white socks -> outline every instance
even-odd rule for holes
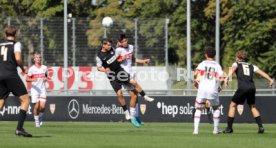
[[[134,118],[136,114],[136,109],[132,107],[130,107],[130,114],[131,118]]]
[[[39,118],[38,114],[37,116],[36,114],[34,117],[35,122],[35,126],[38,127],[40,127]]]
[[[219,129],[217,128],[219,128],[220,114],[220,110],[218,109],[214,111],[213,115],[214,129],[214,130],[218,131]]]
[[[201,113],[203,111],[196,109],[196,111],[194,117],[194,130],[198,131],[198,129],[200,121]]]

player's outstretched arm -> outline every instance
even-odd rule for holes
[[[109,72],[111,70],[109,68],[99,67],[97,67],[97,70],[101,72]]]
[[[135,62],[141,64],[148,64],[150,61],[150,59],[141,59],[135,58]]]
[[[265,78],[269,81],[269,86],[272,87],[274,82],[272,78],[266,73],[263,71],[259,69],[255,72]]]

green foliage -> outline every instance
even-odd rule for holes
[[[124,3],[120,6],[117,0],[99,0],[98,6],[92,6],[90,0],[68,0],[68,13],[72,13],[74,17],[87,17],[91,18],[91,24],[90,28],[87,32],[88,37],[88,41],[91,46],[97,47],[104,31],[101,25],[101,21],[104,16],[110,16],[115,20],[119,20],[114,24],[119,29],[129,33],[133,30],[134,26],[133,20],[138,17],[140,22],[139,34],[146,39],[146,46],[151,47],[156,46],[157,42],[155,38],[160,36],[164,30],[164,19],[167,18],[170,20],[169,25],[169,48],[171,52],[176,53],[178,60],[169,62],[185,67],[186,63],[186,0],[124,0]],[[276,48],[275,42],[276,38],[276,5],[275,0],[221,0],[221,46],[220,59],[224,67],[229,67],[234,62],[236,50],[245,50],[249,52],[251,62],[255,64],[275,78],[276,74],[275,62]],[[193,68],[204,58],[202,53],[205,46],[215,46],[215,4],[216,0],[198,0],[191,1],[192,13],[192,64]],[[63,17],[63,0],[19,0],[21,1],[0,0],[0,15],[1,21],[6,23],[7,16],[15,17],[22,16],[30,16],[34,18],[39,17],[47,18],[52,17]],[[56,45],[54,36],[52,41],[48,41],[51,47],[55,47]],[[44,34],[52,35],[53,30],[49,27]],[[111,34],[115,31],[110,29]],[[3,28],[3,22],[0,27]]]
[[[261,0],[256,0],[252,1],[228,1],[223,5],[227,5],[223,9],[230,10],[232,11],[225,11],[222,18],[223,34],[223,39],[226,45],[225,48],[223,65],[228,65],[235,60],[235,56],[234,55],[236,51],[241,50],[245,50],[249,53],[251,62],[258,65],[262,69],[266,71],[274,77],[276,77],[276,69],[264,64],[265,60],[267,63],[270,59],[271,66],[275,65],[275,48],[276,18],[275,20],[276,12],[276,4],[274,0],[269,0],[265,1]]]

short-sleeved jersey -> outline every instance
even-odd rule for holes
[[[118,57],[113,48],[111,50],[107,52],[103,52],[99,50],[97,54],[96,60],[97,64],[97,68],[98,67],[110,68],[111,71],[117,72],[121,70],[122,69],[119,62],[117,61],[117,57]]]
[[[216,62],[212,60],[206,60],[202,62],[197,66],[196,71],[199,71],[200,75],[200,83],[198,88],[197,97],[197,98],[216,99],[218,96],[218,89],[220,84],[219,79],[223,78],[223,72],[221,66]]]
[[[255,89],[255,85],[253,80],[253,76],[254,72],[256,72],[259,68],[256,66],[246,62],[237,62],[233,63],[232,67],[236,67],[237,69],[236,68],[236,73],[238,81],[238,89]]]
[[[116,49],[116,52],[119,54],[117,55],[123,57],[124,55],[126,59],[121,63],[121,67],[124,68],[125,71],[129,73],[132,73],[132,62],[134,53],[134,49],[133,45],[128,45],[128,47],[127,48],[119,47]]]
[[[33,66],[32,65],[28,71],[27,77],[28,76],[32,78],[36,78],[38,80],[34,82],[32,82],[32,86],[31,91],[38,91],[36,92],[46,91],[46,84],[43,79],[46,77],[47,77],[48,73],[47,67],[44,65],[40,65],[42,66],[38,67],[34,65]]]
[[[20,42],[9,41],[7,40],[2,40],[4,41],[0,41],[0,76],[0,80],[9,78],[14,76],[17,75],[17,63],[15,57],[15,52],[21,52],[21,46]]]

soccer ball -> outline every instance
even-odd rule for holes
[[[112,26],[113,25],[113,21],[111,17],[104,17],[102,21],[102,25],[105,27],[107,27],[107,28]]]

